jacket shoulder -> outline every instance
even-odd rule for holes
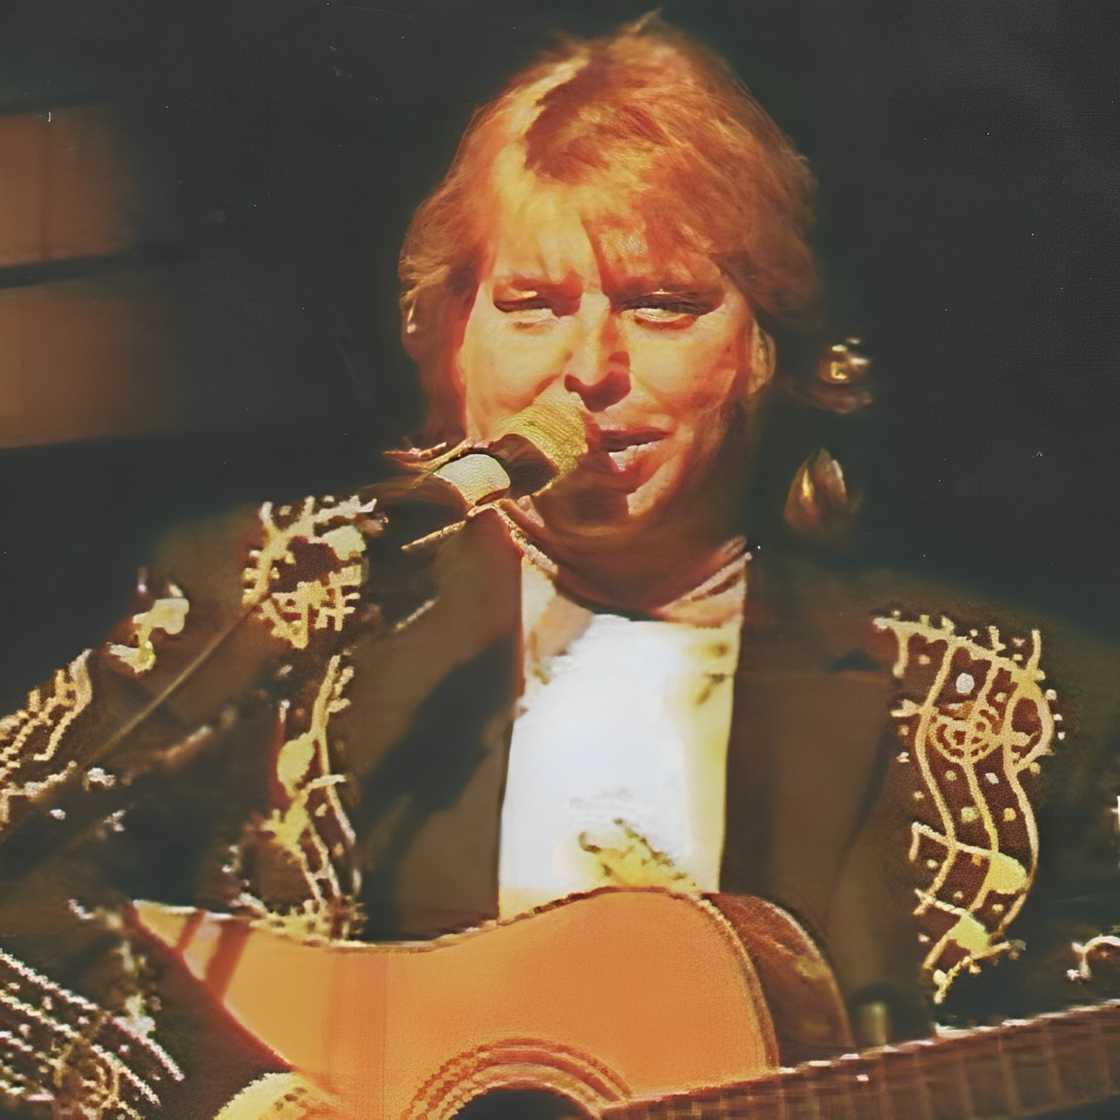
[[[914,881],[913,927],[935,995],[963,1015],[981,1015],[996,1008],[1013,1015],[1083,1000],[1087,994],[1067,978],[1078,962],[1073,946],[1120,923],[1120,819],[1120,643],[1072,617],[965,582],[883,565],[827,566],[800,558],[790,568],[805,611],[825,631],[831,614],[844,636],[832,655],[854,647],[863,651],[867,665],[892,674],[894,686],[884,745],[882,801],[909,834],[879,833],[907,843],[906,855]]]

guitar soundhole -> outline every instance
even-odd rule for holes
[[[455,1115],[454,1120],[594,1120],[590,1113],[559,1094],[535,1090],[497,1090],[474,1099]]]

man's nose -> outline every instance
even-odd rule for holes
[[[601,411],[625,397],[630,389],[629,355],[623,345],[612,311],[588,308],[581,316],[579,339],[568,357],[564,375],[564,389],[578,396],[589,411]]]

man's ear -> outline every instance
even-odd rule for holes
[[[416,301],[414,297],[402,310],[401,335],[401,342],[408,356],[419,365],[421,361],[422,353],[421,341],[419,335]]]
[[[773,339],[755,319],[750,326],[751,335],[748,345],[748,367],[745,389],[745,395],[750,398],[766,386],[773,379],[776,369],[776,347]]]

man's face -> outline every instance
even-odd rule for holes
[[[549,527],[580,536],[624,536],[671,516],[713,481],[710,470],[730,431],[737,405],[766,375],[751,372],[753,317],[741,293],[711,261],[697,254],[653,254],[642,234],[585,217],[596,212],[595,200],[585,189],[534,189],[519,201],[498,204],[488,253],[467,318],[458,357],[468,438],[491,439],[504,421],[535,402],[566,403],[578,409],[588,423],[592,452],[579,470],[536,502]]]

